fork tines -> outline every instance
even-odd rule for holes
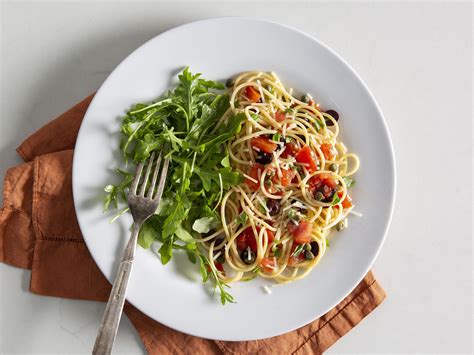
[[[155,195],[154,193],[156,184],[162,163],[162,152],[159,153],[155,162],[155,158],[156,152],[153,152],[147,162],[143,162],[139,164],[133,181],[130,190],[129,194],[154,200],[162,198],[161,197],[166,179],[167,170],[169,163],[169,157],[165,158],[162,166],[160,178]],[[142,177],[142,174],[145,163],[147,165],[145,173]],[[153,175],[151,181],[149,179],[154,164]],[[139,193],[137,195],[137,189],[141,182],[141,184]]]

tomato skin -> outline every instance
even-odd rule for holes
[[[224,272],[223,264],[220,263],[215,261],[214,264],[217,270],[222,271],[220,272]]]
[[[266,231],[267,235],[268,244],[269,246],[272,242],[273,243],[275,237],[273,232],[272,231],[267,229]]]
[[[261,98],[260,92],[253,87],[251,86],[247,86],[245,90],[245,96],[252,102],[258,102],[262,99]]]
[[[293,244],[290,251],[290,256],[288,261],[288,265],[291,266],[293,266],[302,262],[305,260],[304,255],[304,253],[301,253],[297,256],[291,256],[291,255],[294,251],[296,249],[297,245],[298,244],[294,243]]]
[[[281,122],[285,120],[286,119],[286,115],[285,113],[281,111],[277,111],[275,114],[275,117],[274,117],[277,122]]]
[[[313,224],[314,223],[303,220],[299,222],[299,225],[290,233],[293,235],[295,243],[297,244],[301,244],[308,243],[311,241],[311,232],[313,228]]]
[[[291,169],[281,169],[282,176],[283,177],[279,178],[281,186],[287,186],[291,183],[293,179],[296,175],[296,171],[295,171]]]
[[[290,143],[286,143],[285,148],[281,155],[282,158],[286,158],[289,156],[294,156],[298,151],[299,150],[297,146],[294,142],[288,142]]]
[[[320,148],[326,160],[333,160],[336,155],[336,153],[335,149],[332,144],[322,143],[324,144],[321,144]]]
[[[353,206],[352,202],[352,198],[347,194],[345,198],[342,202],[342,205],[343,209],[352,207]],[[343,195],[343,192],[341,191],[339,193],[338,191],[338,196],[340,199]]]
[[[274,142],[267,138],[265,137],[259,136],[251,139],[251,144],[252,146],[257,148],[266,153],[271,153],[277,149],[278,145]]]
[[[308,164],[306,168],[310,173],[314,172],[318,170],[318,167],[312,151],[309,146],[306,145],[298,151],[295,156],[295,158],[298,162]]]
[[[263,258],[260,264],[264,272],[269,273],[273,272],[273,270],[275,266],[275,262],[273,258]]]
[[[237,247],[238,250],[241,251],[245,249],[246,249],[247,245],[246,236],[244,231],[243,233],[239,235],[236,239]]]
[[[252,227],[248,227],[238,236],[236,240],[237,244],[237,250],[242,251],[248,247],[254,252],[257,252],[257,243]],[[260,229],[258,226],[257,229],[256,227],[258,233]]]
[[[254,164],[249,171],[248,175],[259,182],[256,183],[252,180],[245,178],[245,182],[249,187],[252,191],[256,191],[260,188],[259,177],[258,171],[260,170],[260,173],[263,173],[264,169],[265,169],[263,165],[259,164]]]

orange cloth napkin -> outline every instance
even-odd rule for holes
[[[86,110],[93,96],[91,95],[32,135],[18,147],[17,151],[25,163],[8,170],[4,183],[4,206],[0,211],[0,261],[20,268],[31,269],[30,291],[38,294],[58,297],[107,301],[110,285],[94,263],[84,242],[77,222],[72,198],[71,179],[72,160],[77,133]],[[320,354],[356,325],[385,299],[385,293],[370,271],[356,288],[339,304],[322,317],[303,327],[287,334],[257,341],[239,342],[216,341],[194,337],[171,329],[151,319],[129,304],[125,305],[125,312],[137,330],[149,354],[172,354],[181,353],[204,354],[240,354],[244,353],[275,354]]]

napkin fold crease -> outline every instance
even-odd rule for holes
[[[74,209],[72,193],[72,163],[75,142],[84,115],[93,97],[91,95],[34,133],[17,148],[17,152],[26,163],[8,169],[4,182],[3,206],[0,210],[0,261],[13,266],[31,270],[30,291],[40,295],[87,300],[106,301],[111,287],[94,262],[86,246],[80,231]],[[157,322],[142,313],[127,302],[124,311],[137,330],[149,354],[321,354],[375,309],[385,298],[385,293],[370,271],[354,290],[334,308],[320,318],[301,328],[279,336],[255,341],[239,342],[217,341],[199,338],[176,331]]]

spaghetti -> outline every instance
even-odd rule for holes
[[[334,229],[340,230],[347,225],[346,218],[354,207],[347,190],[353,183],[351,176],[359,169],[359,158],[350,152],[338,138],[339,130],[337,111],[329,110],[324,112],[308,94],[300,100],[294,97],[291,90],[287,90],[274,73],[246,72],[237,77],[230,87],[230,110],[235,114],[243,113],[246,118],[239,133],[227,143],[230,165],[244,176],[244,182],[231,188],[222,198],[220,205],[221,228],[198,240],[209,254],[209,260],[215,260],[213,267],[219,278],[226,282],[248,280],[258,276],[284,283],[300,279],[306,276],[325,254],[329,233]]]

